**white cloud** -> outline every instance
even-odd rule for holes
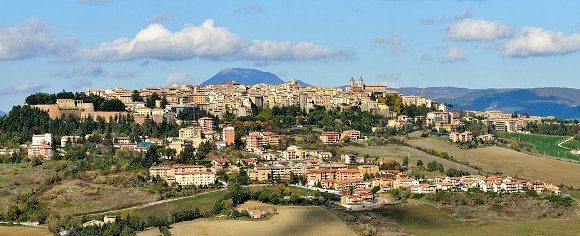
[[[497,21],[489,21],[478,19],[466,19],[458,23],[449,25],[447,26],[446,33],[446,37],[451,40],[463,40],[467,41],[472,40],[492,40],[508,36],[511,34],[511,29],[507,26]]]
[[[38,18],[32,18],[23,24],[0,29],[0,60],[9,60],[30,58],[32,57],[48,55],[63,55],[74,50],[76,43],[76,39],[66,38],[58,39],[53,37],[45,25]]]
[[[176,72],[170,74],[166,77],[165,82],[168,85],[181,84],[185,84],[189,82],[189,78],[188,80],[189,74],[182,72]]]
[[[392,35],[384,36],[377,36],[374,38],[374,42],[389,45],[389,49],[392,53],[397,54],[398,54],[406,52],[406,47],[398,35],[390,34]]]
[[[458,47],[451,47],[443,58],[443,61],[446,62],[452,62],[465,61],[467,60],[463,53],[462,52]]]
[[[25,82],[19,86],[14,87],[10,87],[2,89],[0,89],[0,95],[6,95],[21,94],[34,93],[50,86],[47,84]]]
[[[181,31],[171,32],[161,24],[152,24],[142,30],[132,39],[120,38],[110,42],[104,42],[99,47],[79,49],[75,58],[99,61],[122,61],[149,58],[164,60],[182,60],[197,57],[201,58],[218,59],[263,60],[310,60],[348,56],[346,53],[314,44],[310,42],[277,42],[266,40],[257,40],[247,41],[223,27],[216,27],[213,20],[209,19],[199,26],[185,25]]]
[[[541,28],[530,27],[526,27],[503,45],[502,52],[505,56],[518,57],[541,56],[564,54],[580,51],[580,33],[571,35],[566,35],[560,32],[546,30]]]

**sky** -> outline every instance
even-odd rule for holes
[[[414,86],[419,87],[448,86],[478,88],[562,87],[580,88],[580,1],[467,1],[405,1],[401,0],[359,1],[218,1],[142,0],[67,0],[60,1],[28,0],[24,1],[3,1],[0,13],[0,109],[7,112],[11,106],[24,103],[24,97],[35,92],[83,91],[89,88],[129,88],[156,87],[174,84],[199,84],[225,68],[242,67],[272,72],[284,80],[298,79],[317,86],[342,86],[352,77],[363,77],[367,83],[379,83],[394,87]]]

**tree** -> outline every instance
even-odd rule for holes
[[[421,160],[417,160],[416,165],[420,167],[423,167],[423,161]]]
[[[439,163],[435,161],[434,161],[427,163],[427,169],[429,172],[433,172],[438,171],[442,172],[444,171],[444,167]]]
[[[163,97],[160,103],[160,108],[165,109],[168,104],[168,102],[166,98],[167,97]]]
[[[409,158],[408,157],[404,157],[403,160],[402,166],[407,167],[408,167],[409,162]]]
[[[140,95],[140,94],[138,90],[133,90],[132,95],[131,97],[133,102],[143,102],[143,98]]]
[[[147,97],[147,99],[145,103],[145,106],[148,108],[155,108],[156,106],[156,101],[161,99],[159,95],[158,94],[154,92],[154,93]]]
[[[212,149],[214,149],[214,145],[210,142],[208,141],[204,141],[206,142],[202,142],[199,146],[196,153],[196,158],[200,160],[203,159],[205,159]]]
[[[100,104],[100,105],[97,110],[104,111],[126,111],[125,104],[121,101],[118,99],[109,99],[111,100],[106,100]]]

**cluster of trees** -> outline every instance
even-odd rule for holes
[[[536,134],[556,135],[567,136],[576,136],[580,134],[580,127],[577,120],[564,120],[566,121],[558,120],[550,120],[545,122],[537,123],[529,123],[525,129],[530,132]]]
[[[86,103],[93,103],[94,107],[96,111],[126,111],[124,103],[117,99],[106,99],[96,95],[88,95],[82,92],[75,92],[77,93],[63,91],[55,94],[41,93],[36,93],[28,96],[25,100],[26,104],[30,105],[49,104],[55,104],[58,99],[69,99],[80,100]]]
[[[156,137],[166,137],[177,136],[180,126],[174,122],[170,122],[163,120],[159,125],[151,119],[147,119],[142,125],[136,123],[132,116],[118,116],[108,121],[101,117],[93,118],[94,117],[78,118],[71,116],[54,119],[50,119],[47,113],[28,106],[15,106],[7,116],[0,117],[0,143],[6,146],[23,143],[30,140],[33,134],[51,133],[56,136],[73,135],[84,136],[88,134],[94,134],[95,137],[106,141],[112,141],[113,135],[126,135],[136,142],[141,136]]]
[[[4,214],[0,214],[0,221],[36,222],[44,223],[46,221],[48,214],[48,207],[33,196],[27,195],[25,196],[18,196],[16,199],[16,204],[8,206],[7,210]]]
[[[243,134],[253,131],[264,129],[280,133],[295,126],[317,126],[326,131],[341,131],[351,129],[359,130],[364,133],[370,133],[372,127],[383,126],[386,124],[386,119],[382,116],[368,112],[361,111],[360,107],[355,106],[347,108],[341,111],[340,109],[327,109],[321,106],[316,106],[307,112],[307,111],[296,106],[290,106],[288,107],[273,107],[272,109],[264,108],[256,116],[234,117],[224,117],[224,122],[234,122],[242,125],[236,128]],[[249,123],[249,127],[243,126]]]
[[[81,221],[88,221],[89,219],[84,218],[80,220],[66,216],[61,217],[56,215],[49,217],[47,224],[51,232],[58,233],[61,229],[69,230],[69,235],[90,235],[101,236],[118,235],[125,236],[134,235],[138,232],[150,227],[158,227],[162,232],[167,230],[170,224],[180,222],[198,219],[205,216],[196,208],[194,209],[186,209],[173,211],[168,214],[161,214],[154,216],[150,216],[146,218],[142,218],[135,215],[134,212],[128,211],[121,212],[121,214],[114,223],[108,223],[101,226],[97,226],[81,227]]]

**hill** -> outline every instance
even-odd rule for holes
[[[566,88],[535,88],[513,89],[474,89],[450,87],[428,87],[426,96],[441,102],[452,104],[454,109],[475,110],[497,109],[506,112],[526,113],[531,115],[548,116],[552,115],[561,118],[580,118],[580,89]],[[418,95],[420,88],[412,87],[393,88],[402,94],[411,95]]]
[[[238,68],[229,68],[221,71],[215,75],[211,78],[200,84],[203,86],[220,84],[221,83],[234,81],[241,84],[245,84],[252,85],[261,83],[268,84],[281,84],[285,82],[274,74],[269,72],[266,72],[254,69]]]

